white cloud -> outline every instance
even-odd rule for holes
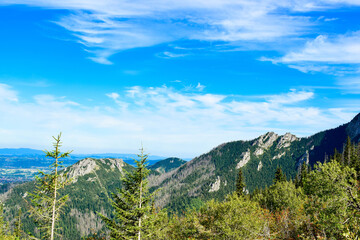
[[[354,94],[360,94],[360,77],[355,77],[357,78],[342,78],[338,80],[338,84],[339,88],[343,90],[345,93]]]
[[[313,92],[305,91],[296,91],[295,89],[291,89],[291,92],[284,94],[272,96],[271,95],[268,99],[268,101],[275,104],[284,104],[284,105],[297,103],[303,101],[308,100],[314,97],[314,93]]]
[[[176,53],[166,51],[160,54],[158,54],[159,57],[164,58],[175,58],[188,56],[188,54],[184,54]]]
[[[353,64],[360,64],[360,31],[359,31],[344,35],[339,35],[332,38],[327,37],[322,35],[318,36],[315,40],[307,42],[304,48],[299,51],[289,53],[282,57],[279,61],[283,63],[306,62],[318,62],[340,64],[348,63]]]
[[[6,84],[1,84],[0,82],[0,102],[5,101],[9,101],[16,102],[18,101],[18,97],[16,91],[12,90],[10,86]]]
[[[284,133],[290,131],[301,136],[309,135],[318,131],[337,126],[351,119],[358,109],[356,105],[351,108],[323,108],[308,106],[308,101],[317,96],[311,91],[302,91],[292,90],[287,93],[272,95],[248,97],[244,98],[239,96],[221,95],[199,92],[185,92],[164,86],[160,87],[144,87],[134,86],[120,91],[102,95],[113,100],[114,104],[104,106],[92,101],[90,107],[67,98],[49,95],[35,95],[32,101],[22,101],[11,89],[10,99],[16,97],[17,101],[2,101],[0,105],[0,122],[2,137],[0,141],[0,147],[32,147],[42,149],[49,146],[50,136],[62,131],[64,138],[64,149],[73,149],[77,152],[136,152],[142,141],[151,154],[167,155],[193,156],[204,152],[221,143],[233,140],[250,139],[269,131]],[[10,86],[6,85],[5,89],[10,90]],[[92,96],[98,98],[102,96]]]
[[[360,5],[357,0],[345,0],[341,1],[333,0],[244,0],[188,0],[182,1],[172,0],[166,1],[158,0],[146,1],[86,0],[69,0],[65,1],[49,0],[2,0],[0,5],[15,4],[23,4],[46,8],[65,9],[70,10],[71,14],[64,15],[53,22],[70,31],[80,44],[84,45],[87,51],[91,53],[90,59],[103,64],[111,64],[110,57],[120,51],[133,48],[146,47],[177,40],[196,40],[233,42],[234,46],[241,46],[249,42],[253,44],[257,42],[278,42],[291,37],[298,37],[309,32],[312,26],[318,23],[306,15],[307,12],[315,11],[324,11],[330,8],[336,8],[344,6]],[[169,57],[178,57],[181,55],[168,52],[164,52]]]
[[[284,56],[278,59],[261,58],[262,61],[271,61],[276,64],[281,63],[286,64],[290,67],[306,73],[311,72],[322,72],[337,75],[344,75],[352,73],[358,73],[360,66],[360,30],[343,35],[327,36],[321,35],[312,40],[307,42],[303,48],[296,51],[289,52]]]
[[[198,85],[197,84],[196,89],[200,90],[198,91],[203,91],[205,88],[205,86],[200,84],[199,82]]]
[[[114,100],[116,100],[120,97],[118,93],[110,93],[105,95]]]

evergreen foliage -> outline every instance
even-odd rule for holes
[[[109,218],[101,214],[100,215],[110,232],[111,239],[154,239],[152,238],[156,233],[156,223],[161,221],[164,214],[162,213],[158,214],[153,208],[154,194],[149,193],[147,177],[149,175],[149,171],[146,167],[147,156],[144,152],[143,148],[141,148],[141,152],[138,156],[140,160],[135,160],[136,164],[136,169],[132,172],[126,173],[122,180],[123,185],[122,189],[118,189],[118,192],[112,194],[112,205],[114,209],[114,218]]]
[[[5,221],[4,216],[4,204],[0,202],[0,239],[5,240],[17,240],[17,238],[14,234],[10,233],[9,226],[7,222]]]
[[[358,239],[360,235],[360,189],[359,184],[360,146],[348,139],[343,146],[342,152],[337,151],[324,163],[316,163],[312,171],[303,156],[303,151],[294,151],[305,145],[310,149],[312,144],[316,145],[316,137],[311,144],[304,140],[293,142],[280,160],[271,156],[277,154],[276,143],[260,156],[253,154],[256,147],[252,142],[233,142],[200,157],[195,161],[186,165],[194,164],[198,171],[186,172],[188,166],[179,168],[178,174],[189,174],[186,179],[178,184],[179,188],[171,189],[176,193],[169,195],[172,206],[187,210],[180,215],[168,216],[165,210],[156,209],[154,202],[154,195],[148,188],[147,178],[149,174],[146,164],[147,156],[142,149],[135,169],[125,164],[118,168],[112,166],[113,159],[90,160],[96,162],[96,170],[83,176],[79,176],[76,183],[66,187],[62,197],[66,192],[70,197],[68,204],[62,208],[67,217],[58,215],[59,222],[58,227],[63,226],[65,239],[80,239],[80,234],[74,226],[79,224],[73,214],[73,210],[81,212],[103,212],[102,219],[110,231],[99,233],[102,229],[98,229],[86,239],[102,239],[109,236],[113,239],[288,239]],[[7,204],[15,206],[7,209],[8,214],[16,215],[20,206],[25,212],[16,216],[13,235],[0,212],[0,239],[14,239],[21,234],[21,225],[26,229],[34,229],[35,225],[27,219],[27,209],[22,204],[26,191],[39,190],[39,181],[50,184],[52,178],[41,175],[35,183],[27,183],[12,189],[12,194],[17,198],[7,200]],[[245,166],[236,171],[236,166],[230,160],[239,157],[236,153],[239,148],[243,151],[249,149],[252,160]],[[210,176],[208,185],[199,186],[199,190],[203,195],[189,197],[191,186],[196,186],[200,178]],[[208,192],[210,183],[214,183],[219,175],[221,179],[221,188],[216,192]],[[244,195],[241,190],[245,187],[245,181],[256,190],[250,195]],[[108,193],[114,191],[119,188],[111,200],[114,214],[110,214],[111,206],[108,202]],[[290,159],[292,155],[296,155],[299,160],[299,166]],[[67,171],[59,172],[54,170],[52,177],[57,174],[64,177]],[[205,167],[209,162],[214,165],[213,170]],[[263,162],[263,168],[258,171],[259,161]],[[295,183],[286,179],[285,173],[291,179],[295,179]],[[269,181],[274,183],[262,189]],[[262,175],[264,182],[257,182]],[[208,174],[214,170],[214,177]],[[294,168],[299,173],[289,171]],[[83,191],[87,191],[87,196],[83,196]],[[122,181],[118,180],[122,175]],[[226,194],[231,190],[232,194]],[[48,235],[40,235],[44,238]]]
[[[236,184],[236,192],[239,197],[243,195],[244,195],[245,185],[243,177],[241,167],[238,172],[238,176]]]
[[[257,203],[249,200],[249,198],[243,196],[239,197],[238,197],[236,193],[228,196],[225,201],[219,202],[212,200],[208,202],[197,212],[191,211],[183,217],[176,218],[170,223],[168,235],[168,239],[213,239],[217,240],[226,239],[268,239],[271,235],[268,226],[270,225],[268,212],[260,207]]]
[[[179,158],[171,157],[173,158],[167,158],[163,160],[161,160],[152,165],[148,167],[149,170],[153,170],[149,173],[159,175],[163,173],[165,173],[175,169],[186,163],[186,161]]]
[[[275,173],[274,184],[275,184],[279,182],[285,182],[286,180],[286,176],[283,172],[281,168],[282,167],[278,167]]]
[[[60,228],[56,225],[62,209],[68,199],[68,195],[59,196],[59,191],[67,185],[70,181],[64,173],[59,173],[59,170],[63,167],[61,159],[69,156],[70,152],[60,153],[61,141],[61,133],[56,137],[52,137],[55,141],[53,144],[54,149],[51,151],[45,151],[47,157],[53,158],[54,162],[50,165],[51,173],[49,174],[39,171],[39,173],[36,177],[36,188],[34,192],[30,194],[32,198],[31,199],[32,206],[30,210],[31,215],[35,220],[41,232],[41,238],[53,240],[56,235],[60,236]]]
[[[359,186],[356,180],[356,175],[355,170],[346,166],[342,167],[338,162],[333,161],[325,164],[320,163],[316,166],[314,171],[310,172],[304,183],[304,191],[309,197],[305,205],[305,210],[311,221],[311,231],[316,235],[332,239],[343,239],[343,233],[350,229],[360,235],[360,230],[353,227],[359,223],[360,211],[350,207],[354,200],[359,201],[358,190]]]

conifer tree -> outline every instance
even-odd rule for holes
[[[282,182],[286,181],[286,177],[281,168],[282,167],[277,167],[277,169],[275,173],[274,184],[278,182]]]
[[[144,152],[143,148],[140,148],[141,153],[138,156],[139,160],[134,159],[136,163],[136,169],[132,172],[126,173],[122,180],[123,185],[121,189],[118,189],[118,193],[112,193],[112,205],[114,209],[114,218],[112,219],[100,214],[100,216],[110,231],[110,235],[111,239],[151,239],[155,230],[155,222],[153,213],[154,209],[152,204],[154,195],[149,193],[147,177],[150,171],[146,167],[147,156]]]
[[[70,180],[65,173],[59,173],[59,170],[63,167],[61,159],[69,156],[71,151],[63,153],[60,152],[61,142],[61,133],[56,137],[52,136],[55,141],[53,144],[54,149],[50,151],[45,150],[46,156],[51,158],[55,161],[50,166],[51,172],[50,174],[40,171],[36,177],[36,190],[31,194],[31,201],[32,205],[30,209],[30,215],[34,218],[40,229],[42,234],[42,239],[47,239],[54,240],[55,235],[59,235],[59,228],[55,225],[60,215],[62,207],[63,207],[68,199],[68,195],[66,195],[59,197],[59,192],[64,186],[70,182]]]
[[[14,231],[15,236],[20,239],[22,234],[22,224],[21,219],[22,213],[21,208],[19,208],[18,215],[16,217]]]
[[[346,143],[344,146],[343,155],[343,161],[344,165],[350,166],[351,164],[351,158],[353,151],[352,152],[353,146],[350,138],[348,135]]]
[[[305,180],[307,175],[309,171],[308,167],[305,161],[304,161],[300,167],[300,170],[296,179],[295,183],[296,187],[303,187],[304,180]]]
[[[332,158],[334,160],[338,162],[338,163],[342,163],[342,157],[341,153],[338,152],[337,148],[334,149],[334,154]]]
[[[3,215],[4,211],[4,206],[2,202],[0,202],[0,239],[3,240],[17,240],[16,236],[13,235],[15,234],[10,233],[9,229],[9,225],[8,224],[5,220]]]
[[[243,176],[241,168],[240,168],[238,172],[238,176],[236,184],[236,192],[238,196],[240,196],[244,195],[244,193],[245,185]]]

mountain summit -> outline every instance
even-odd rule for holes
[[[257,188],[264,188],[272,183],[276,169],[280,166],[288,178],[294,179],[298,171],[299,166],[304,162],[311,165],[319,161],[324,161],[325,157],[333,154],[335,147],[338,151],[342,151],[347,135],[351,137],[352,141],[358,142],[360,137],[360,113],[352,121],[336,128],[320,132],[309,137],[300,138],[290,133],[279,135],[273,132],[269,132],[255,139],[248,141],[236,141],[222,144],[207,153],[193,159],[177,169],[164,175],[156,181],[152,181],[152,188],[161,188],[157,201],[158,205],[162,206],[166,206],[171,209],[179,210],[188,205],[197,204],[199,200],[207,200],[213,198],[221,200],[225,195],[235,190],[235,181],[237,176],[238,168],[242,169],[245,180],[247,190],[251,192]]]

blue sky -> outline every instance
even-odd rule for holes
[[[352,119],[360,110],[360,4],[359,0],[229,0],[153,1],[97,0],[1,0],[0,8],[0,147],[27,147],[43,149],[50,145],[51,136],[63,131],[64,148],[74,149],[76,153],[93,153],[110,152],[135,153],[142,143],[150,154],[168,156],[194,157],[226,141],[252,139],[268,131],[274,131],[280,134],[290,132],[302,137],[342,124]]]

